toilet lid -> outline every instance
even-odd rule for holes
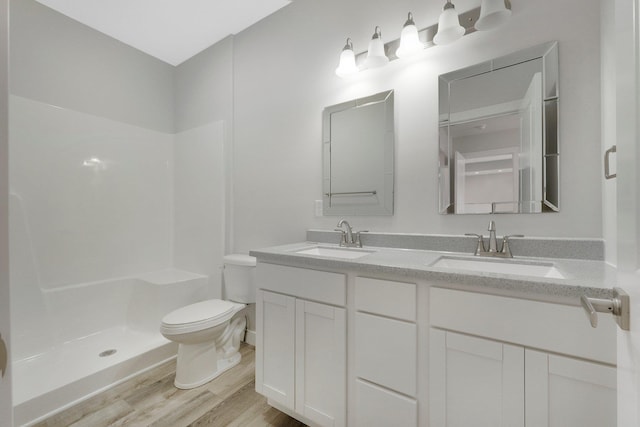
[[[217,299],[203,301],[180,308],[169,313],[162,320],[163,327],[180,327],[190,325],[215,323],[216,320],[226,320],[234,311],[236,304],[231,302]]]

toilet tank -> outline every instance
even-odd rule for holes
[[[224,256],[223,260],[224,264],[224,287],[225,293],[224,298],[231,301],[248,304],[249,303],[255,303],[256,299],[256,281],[255,283],[256,258],[245,254],[232,254]]]

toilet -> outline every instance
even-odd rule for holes
[[[179,344],[177,359],[176,375],[174,385],[181,389],[191,389],[207,383],[240,362],[241,356],[239,352],[240,343],[245,333],[246,319],[241,312],[247,304],[255,302],[255,273],[256,259],[248,255],[236,254],[224,256],[224,287],[226,300],[214,299],[198,302],[175,310],[163,317],[160,330],[164,337]]]

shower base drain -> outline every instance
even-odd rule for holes
[[[108,349],[110,350],[106,350],[100,353],[99,352],[99,357],[107,357],[112,355],[116,353],[118,351],[115,349]]]

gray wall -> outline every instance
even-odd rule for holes
[[[230,122],[232,117],[233,95],[233,36],[226,38],[176,67],[174,72],[175,108],[175,120],[176,132],[180,132],[219,120]]]
[[[603,237],[600,170],[600,79],[599,0],[513,2],[514,15],[508,24],[498,30],[470,35],[455,44],[426,50],[418,59],[394,62],[383,69],[365,72],[354,80],[341,80],[333,74],[345,37],[352,37],[356,51],[364,51],[375,25],[380,25],[386,40],[398,37],[407,12],[411,10],[422,28],[436,22],[442,5],[413,0],[370,2],[359,0],[349,2],[298,0],[239,34],[225,39],[175,69],[61,16],[31,0],[15,1],[12,64],[12,91],[19,95],[152,128],[180,132],[218,120],[223,120],[226,165],[226,252],[246,252],[253,248],[305,239],[306,228],[333,228],[338,217],[314,217],[313,201],[321,198],[321,110],[326,106],[389,89],[396,90],[396,213],[391,217],[349,217],[354,226],[378,231],[457,234],[483,231],[490,216],[442,216],[437,213],[437,75],[546,41],[559,39],[561,77],[562,209],[559,214],[531,215],[502,215],[495,217],[499,233],[522,233],[533,236]],[[460,12],[478,6],[474,0],[461,0],[455,3]]]
[[[253,248],[303,240],[307,228],[334,228],[338,217],[314,217],[313,201],[321,198],[321,111],[326,106],[390,89],[396,90],[396,213],[391,217],[360,217],[348,218],[355,227],[378,231],[397,232],[459,234],[484,231],[490,218],[496,220],[499,233],[521,233],[532,236],[602,237],[600,157],[600,69],[599,0],[544,0],[533,2],[513,1],[513,18],[499,30],[474,33],[451,45],[429,49],[418,59],[394,62],[383,69],[371,70],[352,80],[342,80],[333,75],[345,37],[352,37],[356,51],[364,51],[375,25],[379,25],[387,41],[398,37],[407,12],[412,11],[419,26],[424,27],[435,23],[442,7],[440,3],[408,0],[378,1],[373,5],[366,0],[340,1],[297,0],[283,9],[234,37],[234,238],[236,251],[247,251]],[[557,214],[480,216],[443,216],[438,214],[437,159],[438,75],[447,72],[550,40],[558,40],[560,50],[561,132],[561,212]],[[461,12],[477,6],[478,1],[456,1],[456,8]]]
[[[223,155],[227,166],[223,172],[225,193],[224,208],[224,246],[227,252],[233,252],[233,183],[231,175],[231,166],[233,162],[233,56],[234,37],[230,36],[226,38],[176,67],[174,74],[175,106],[175,116],[176,132],[182,132],[217,121],[223,121]]]
[[[10,55],[11,93],[17,95],[57,106],[108,118],[118,121],[168,133],[174,133],[173,67],[83,25],[32,0],[11,0],[11,51]]]

